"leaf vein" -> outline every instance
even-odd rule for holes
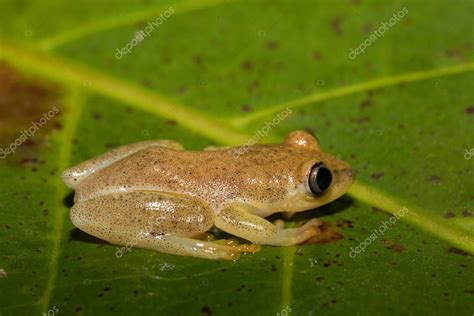
[[[48,311],[52,293],[54,289],[57,276],[60,251],[60,245],[62,238],[62,230],[67,212],[62,203],[64,197],[67,192],[60,177],[57,177],[56,188],[56,203],[53,233],[51,258],[50,263],[49,276],[43,296],[40,298],[42,313],[47,313]],[[72,142],[80,119],[83,102],[82,96],[77,89],[73,89],[70,93],[67,103],[69,112],[65,114],[64,130],[62,136],[59,156],[58,161],[58,170],[61,172],[68,167],[72,151]]]
[[[293,100],[288,101],[283,103],[266,107],[263,109],[232,120],[233,125],[237,127],[242,127],[250,122],[281,111],[287,107],[291,108],[300,107],[307,105],[329,100],[352,94],[375,90],[400,84],[426,80],[440,77],[454,75],[474,71],[474,62],[464,64],[435,69],[424,71],[420,71],[385,77],[380,78],[369,81],[358,83],[337,88],[324,92],[318,92]]]
[[[59,46],[98,32],[112,29],[141,22],[155,18],[167,8],[172,7],[176,10],[176,14],[182,14],[206,8],[228,3],[237,0],[190,0],[176,5],[170,4],[135,12],[121,16],[117,16],[88,23],[67,31],[58,33],[37,42],[38,47],[45,51],[51,50]]]

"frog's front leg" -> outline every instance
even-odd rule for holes
[[[227,232],[258,244],[263,244],[279,246],[287,246],[301,243],[318,234],[319,230],[318,226],[322,224],[319,219],[313,219],[309,221],[303,226],[295,228],[284,229],[281,221],[274,225],[265,219],[251,213],[256,209],[250,205],[242,203],[234,203],[224,207],[217,215],[215,221],[215,225],[219,228]]]
[[[236,245],[232,246],[215,242],[203,241],[195,238],[207,231],[213,226],[214,213],[204,201],[189,196],[157,191],[133,191],[135,192],[117,193],[109,194],[78,202],[71,208],[71,219],[75,226],[92,235],[114,244],[130,247],[144,248],[166,253],[187,256],[215,259],[236,260],[242,252],[256,252],[259,248],[255,245]]]
[[[182,145],[176,142],[168,140],[153,140],[151,141],[144,141],[118,147],[103,154],[97,157],[90,159],[68,169],[63,172],[62,177],[67,186],[71,188],[76,188],[80,181],[95,172],[108,166],[117,161],[146,148],[157,146],[179,150],[183,149]]]

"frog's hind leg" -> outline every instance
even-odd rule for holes
[[[136,191],[125,193],[116,193],[100,196],[75,204],[71,210],[71,219],[75,226],[88,233],[114,244],[125,246],[125,252],[130,250],[134,247],[144,248],[166,253],[212,259],[236,260],[242,252],[254,252],[260,249],[255,245],[228,245],[212,241],[205,241],[196,239],[210,229],[214,223],[214,213],[206,203],[199,199],[193,197],[171,193],[151,191]]]
[[[136,244],[139,247],[177,255],[198,257],[201,258],[223,260],[237,260],[240,256],[242,252],[256,252],[261,248],[256,244],[248,245],[229,246],[218,242],[209,242],[191,238],[177,236],[175,235],[166,235],[164,236],[158,236],[151,238],[145,238],[139,243]]]
[[[119,147],[112,150],[92,159],[83,162],[64,171],[62,175],[63,180],[67,186],[74,189],[79,183],[83,179],[95,172],[108,166],[117,161],[122,159],[143,149],[155,146],[165,147],[178,150],[182,150],[183,146],[176,142],[168,140],[156,140],[152,141],[145,141],[131,144]]]

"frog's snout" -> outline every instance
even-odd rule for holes
[[[341,189],[341,187],[346,188],[343,190],[346,190],[351,186],[355,179],[357,175],[357,172],[349,166],[346,167],[338,170],[334,170],[334,175],[336,180],[335,182]]]
[[[341,177],[341,182],[345,182],[349,187],[355,180],[357,175],[357,172],[353,169],[349,167],[348,168],[342,169],[340,173],[342,178]]]

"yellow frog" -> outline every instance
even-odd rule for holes
[[[123,146],[64,171],[62,177],[67,186],[76,191],[75,204],[71,210],[71,219],[74,225],[83,231],[117,245],[125,245],[133,242],[133,246],[150,249],[166,253],[212,259],[236,260],[241,253],[258,251],[260,245],[288,246],[301,243],[318,234],[321,221],[316,218],[299,227],[285,229],[281,220],[273,224],[264,218],[278,212],[284,212],[288,215],[315,208],[330,202],[344,194],[353,182],[354,173],[348,164],[322,151],[316,138],[304,131],[296,131],[289,134],[283,144],[259,145],[231,148],[211,148],[200,151],[187,151],[178,143],[166,140],[149,141]],[[214,226],[228,233],[249,240],[252,244],[239,245],[234,242],[205,240],[201,237]]]

